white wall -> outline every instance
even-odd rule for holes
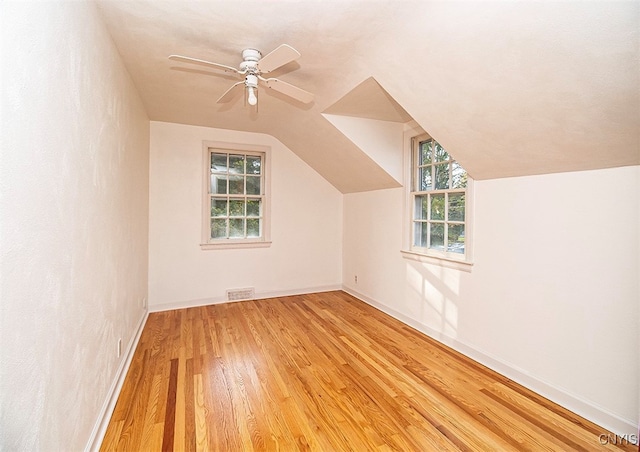
[[[149,295],[150,309],[156,310],[183,305],[202,304],[225,300],[225,289],[254,287],[258,296],[339,288],[341,283],[342,217],[342,195],[274,137],[261,134],[157,122],[151,122],[150,192],[150,244]],[[270,248],[201,250],[202,148],[203,140],[271,146],[271,232],[272,244]]]
[[[125,350],[145,314],[140,302],[147,294],[148,218],[148,121],[143,105],[92,2],[1,2],[2,84],[2,156],[0,160],[1,217],[0,392],[0,450],[82,450],[88,444],[125,356],[117,359],[117,339],[121,338]]]
[[[638,422],[638,342],[640,311],[638,236],[639,221],[640,167],[625,167],[614,169],[475,182],[474,263],[471,273],[403,259],[400,254],[403,228],[403,189],[398,189],[346,195],[344,202],[344,246],[343,279],[348,290],[524,384],[604,426],[623,433],[635,433]]]

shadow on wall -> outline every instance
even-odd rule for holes
[[[458,319],[458,304],[460,288],[460,272],[454,270],[418,262],[406,262],[407,297],[410,305],[410,316],[424,325],[453,339],[457,339]]]

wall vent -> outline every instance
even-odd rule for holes
[[[251,288],[231,289],[226,290],[227,300],[230,301],[244,300],[253,299],[255,295],[255,290],[252,286]]]

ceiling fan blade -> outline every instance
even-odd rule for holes
[[[172,60],[177,61],[201,65],[214,68],[223,70],[223,71],[227,72],[240,73],[237,69],[232,67],[220,64],[207,61],[179,55],[170,55],[168,58]]]
[[[313,101],[315,96],[311,93],[304,90],[288,83],[275,78],[270,78],[268,79],[262,79],[268,87],[274,89],[274,90],[291,97],[301,102],[305,103],[309,103]]]
[[[267,73],[295,60],[301,56],[299,52],[287,44],[283,44],[259,60],[257,64],[258,68],[261,73]]]
[[[235,96],[241,92],[241,90],[236,89],[240,86],[244,86],[244,81],[243,81],[236,83],[229,88],[216,102],[219,103],[226,103],[232,100]]]

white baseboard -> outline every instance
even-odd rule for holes
[[[383,312],[434,339],[529,389],[608,430],[619,435],[637,434],[638,426],[631,420],[625,419],[594,403],[544,381],[519,368],[491,355],[433,329],[347,286],[343,286],[342,290]]]
[[[202,306],[234,302],[243,300],[228,301],[224,296],[217,297],[176,302],[166,303],[155,305],[149,305],[150,312],[159,312],[171,310]],[[334,285],[320,286],[308,288],[304,288],[281,291],[261,292],[254,295],[253,299],[262,299],[314,293],[341,290],[344,288],[340,283]]]
[[[127,345],[125,357],[121,362],[99,414],[98,418],[85,448],[85,452],[95,452],[99,451],[101,445],[114,409],[131,362],[149,313],[145,311],[138,324],[135,333]]]

